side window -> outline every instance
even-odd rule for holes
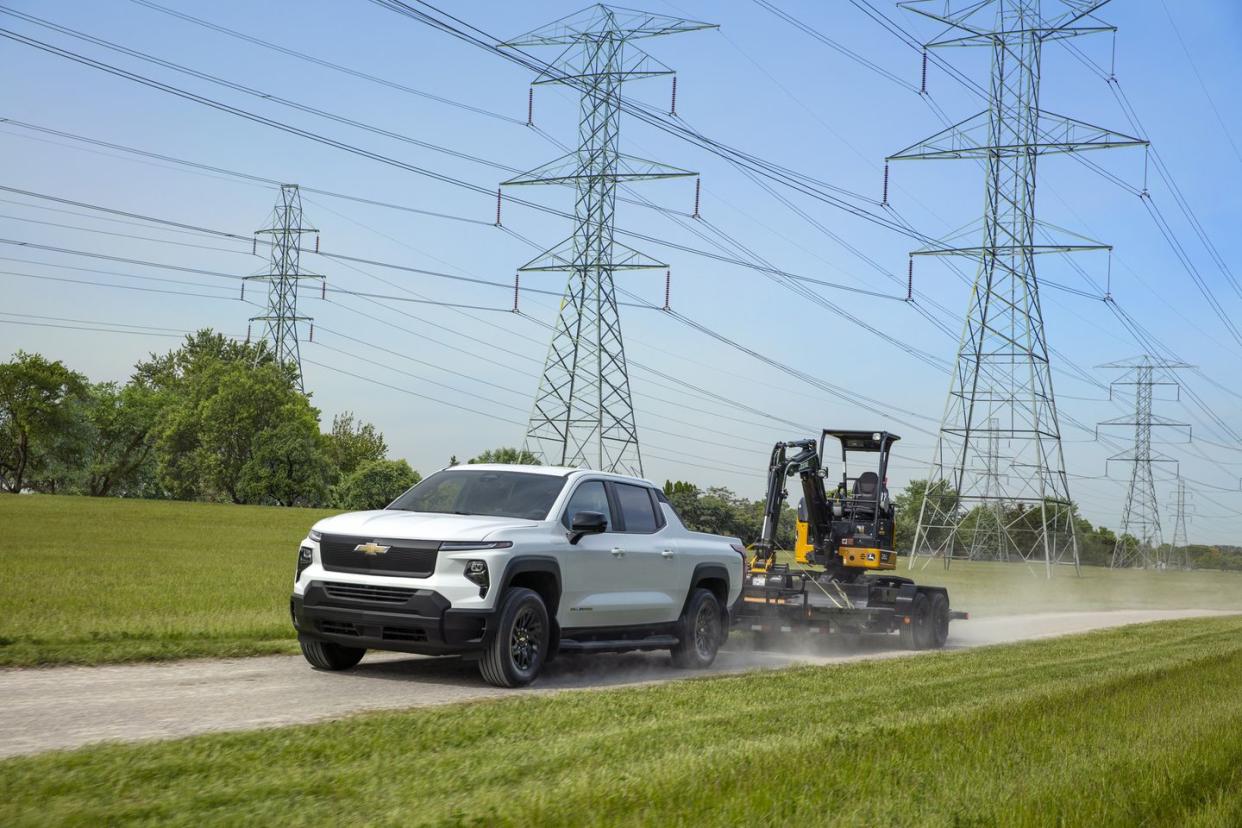
[[[562,517],[562,524],[569,529],[573,514],[583,511],[599,512],[607,517],[610,531],[613,526],[613,520],[605,487],[602,481],[594,480],[581,483],[571,497]]]
[[[653,502],[649,488],[621,483],[614,483],[614,490],[626,532],[633,533],[654,533],[659,527],[659,522],[655,513]]]

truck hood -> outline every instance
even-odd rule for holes
[[[320,533],[395,539],[420,540],[485,540],[489,534],[501,529],[532,527],[538,522],[508,517],[411,512],[395,510],[374,510],[348,513],[327,518],[316,523],[313,528]]]

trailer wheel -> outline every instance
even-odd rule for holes
[[[917,592],[911,604],[910,616],[904,619],[900,627],[900,638],[902,647],[911,650],[919,650],[928,648],[928,638],[927,631],[930,625],[931,607],[927,595],[922,592]]]
[[[680,624],[680,641],[670,650],[674,667],[682,668],[704,669],[713,663],[722,639],[719,602],[713,593],[706,589],[694,589]]]
[[[950,610],[949,601],[945,594],[938,592],[931,597],[930,623],[928,629],[928,647],[932,649],[942,649],[947,642],[949,626],[949,614]]]

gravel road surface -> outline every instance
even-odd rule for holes
[[[506,697],[519,693],[552,693],[577,688],[594,688],[668,681],[691,675],[671,668],[665,653],[560,657],[550,664],[535,686],[521,690],[501,690],[484,685],[474,665],[455,658],[430,658],[375,652],[349,673],[316,673],[298,655],[148,664],[0,670],[0,757],[75,747],[97,742],[162,739],[216,731],[238,730],[319,721],[361,711],[428,706]],[[996,617],[952,623],[949,647],[960,648],[1044,638],[1142,622],[1219,614],[1202,610],[1081,612]],[[797,653],[724,650],[710,672],[723,673],[787,666],[800,663],[833,663],[907,655],[892,637],[837,643],[835,650]]]

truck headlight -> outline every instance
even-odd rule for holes
[[[311,547],[306,546],[302,546],[299,550],[295,576],[295,581],[299,580],[302,573],[306,569],[313,563],[313,551]]]
[[[308,534],[309,539],[314,542],[319,543],[322,539],[322,534],[315,530],[311,529]]]
[[[490,581],[487,561],[474,559],[466,562],[464,574],[467,579],[479,586],[479,590],[480,597],[484,597],[486,594],[490,585]]]

